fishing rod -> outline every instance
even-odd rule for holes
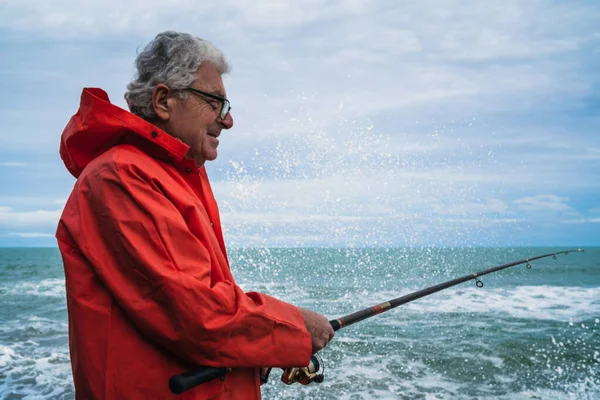
[[[483,287],[483,283],[479,277],[518,265],[526,264],[526,268],[530,269],[532,261],[550,257],[556,260],[557,255],[575,252],[584,252],[583,248],[545,254],[534,257],[512,262],[474,273],[426,288],[364,309],[330,321],[331,326],[335,331],[402,305],[467,281],[475,279],[477,288]],[[169,379],[169,387],[173,394],[180,394],[196,386],[216,378],[222,378],[231,368],[199,367],[197,369],[173,376]],[[318,373],[322,363],[316,355],[312,355],[310,360],[310,364],[306,367],[285,369],[281,379],[286,384],[298,383],[305,384],[313,382],[320,383],[323,379],[323,374]]]

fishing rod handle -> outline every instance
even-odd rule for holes
[[[173,394],[180,394],[200,384],[207,382],[216,378],[223,378],[230,369],[228,368],[221,368],[201,366],[194,370],[172,376],[169,380],[169,388]]]
[[[343,327],[343,326],[340,322],[340,320],[330,320],[329,322],[331,325],[334,331],[337,331]]]

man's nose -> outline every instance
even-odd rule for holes
[[[234,123],[233,118],[231,114],[231,112],[228,112],[225,118],[220,120],[220,124],[222,125],[224,129],[230,129],[233,125]]]

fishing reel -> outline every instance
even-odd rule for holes
[[[298,367],[284,369],[281,379],[285,384],[290,385],[294,383],[299,383],[303,385],[307,385],[313,382],[320,383],[324,381],[324,364],[321,358],[316,354],[311,356],[309,366],[300,368]],[[323,370],[320,373],[321,366],[323,366]]]

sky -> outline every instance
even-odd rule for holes
[[[222,135],[218,159],[206,165],[220,207],[226,243],[229,247],[269,246],[600,246],[600,8],[596,1],[553,1],[373,0],[239,1],[200,2],[188,0],[0,1],[0,117],[4,123],[0,135],[0,246],[55,246],[54,231],[74,182],[58,155],[60,136],[69,118],[76,112],[83,87],[103,87],[114,103],[126,109],[123,93],[133,76],[135,55],[158,33],[167,30],[185,31],[210,41],[224,52],[233,69],[224,79],[235,125]]]

